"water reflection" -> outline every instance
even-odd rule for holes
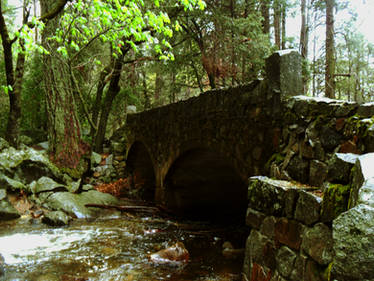
[[[34,280],[38,281],[71,280],[168,280],[240,280],[240,274],[242,262],[240,258],[233,260],[226,260],[221,253],[221,246],[228,234],[233,232],[228,228],[218,228],[214,226],[208,226],[194,222],[188,222],[180,223],[159,218],[134,216],[114,219],[103,219],[94,221],[76,220],[69,227],[57,228],[50,228],[45,226],[22,223],[10,226],[0,222],[0,252],[6,261],[5,274],[1,280]],[[149,255],[161,249],[171,245],[178,241],[183,241],[190,253],[190,262],[186,265],[177,267],[165,266],[156,266],[149,261]]]

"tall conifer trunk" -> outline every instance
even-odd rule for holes
[[[326,97],[331,98],[335,98],[335,83],[334,79],[335,67],[334,44],[334,16],[333,12],[335,1],[333,0],[326,0],[326,48],[325,83],[325,93]]]

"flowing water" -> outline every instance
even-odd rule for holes
[[[240,280],[243,257],[225,258],[222,254],[222,246],[223,242],[230,239],[236,247],[244,247],[244,240],[245,234],[236,226],[227,226],[209,224],[201,222],[177,221],[167,218],[145,215],[132,215],[124,213],[120,215],[92,220],[74,220],[68,227],[49,227],[40,223],[31,223],[29,219],[20,219],[8,222],[0,222],[0,254],[5,258],[5,272],[0,280],[60,281],[80,280],[127,280],[131,281],[174,280],[182,281],[186,280]],[[183,242],[190,253],[190,262],[180,265],[155,265],[149,259],[149,255],[173,244],[178,241]]]

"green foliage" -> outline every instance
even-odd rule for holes
[[[36,142],[45,140],[47,139],[46,132],[46,124],[47,120],[44,89],[42,84],[43,80],[43,63],[41,55],[36,52],[31,58],[31,60],[26,69],[21,97],[22,99],[22,103],[21,132],[33,138]]]
[[[173,36],[173,28],[171,21],[167,13],[157,8],[165,1],[121,0],[110,0],[104,1],[92,0],[88,1],[78,0],[64,13],[61,19],[61,25],[57,30],[55,35],[51,38],[60,44],[57,50],[63,57],[68,58],[75,57],[81,50],[89,45],[95,40],[100,39],[102,43],[109,43],[113,51],[112,54],[115,58],[122,53],[124,45],[129,45],[135,51],[139,51],[138,43],[142,43],[144,48],[148,49],[152,48],[158,54],[160,59],[172,59],[171,46],[167,39]],[[175,5],[181,5],[186,9],[191,9],[197,5],[201,8],[205,6],[202,0],[180,0]],[[160,41],[154,34],[161,34],[165,37]],[[95,58],[96,62],[100,65],[99,58]],[[178,28],[177,23],[174,27]]]

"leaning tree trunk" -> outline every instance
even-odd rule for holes
[[[123,60],[124,56],[129,50],[126,46],[121,49],[122,53],[114,62],[113,70],[111,76],[108,89],[105,96],[101,110],[100,119],[98,125],[97,132],[94,145],[94,151],[99,153],[102,152],[109,115],[112,107],[113,102],[115,98],[120,91],[119,81],[120,81],[123,64]]]
[[[334,45],[334,16],[333,12],[334,6],[334,0],[326,0],[326,49],[325,82],[325,93],[326,97],[331,98],[335,98],[335,83],[334,78],[335,68]]]
[[[66,168],[77,168],[84,153],[83,144],[81,140],[80,125],[77,115],[77,110],[73,93],[73,86],[70,77],[70,70],[66,60],[61,57],[56,51],[56,43],[46,39],[55,32],[57,25],[57,19],[48,21],[43,31],[42,42],[43,46],[49,51],[49,54],[44,56],[44,84],[45,88],[48,120],[48,130],[49,150],[51,158],[58,166]],[[53,1],[51,0],[40,0],[42,14],[48,13]]]

